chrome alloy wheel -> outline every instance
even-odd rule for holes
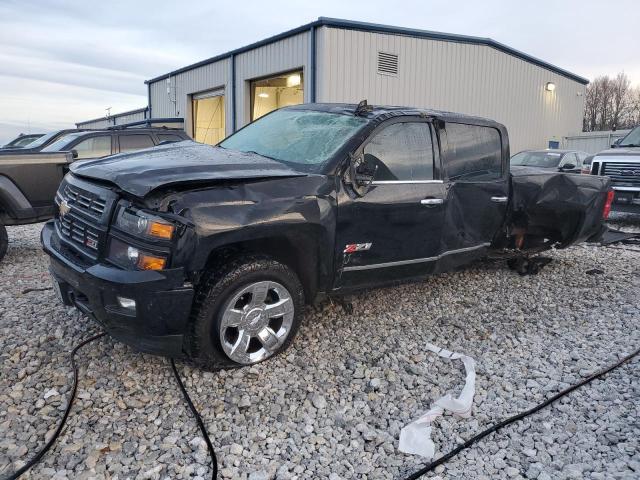
[[[285,287],[279,283],[272,281],[260,281],[238,289],[225,304],[219,332],[221,344],[226,355],[235,362],[246,365],[261,361],[276,353],[283,344],[290,333],[294,317],[294,305],[291,295]]]

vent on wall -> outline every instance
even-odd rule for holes
[[[398,55],[389,53],[382,52],[378,52],[378,62],[377,69],[378,73],[388,75],[398,75]]]

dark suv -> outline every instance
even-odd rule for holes
[[[128,152],[156,146],[163,143],[181,141],[189,138],[184,131],[161,128],[122,128],[113,130],[95,131],[86,131],[70,130],[58,136],[57,140],[40,150],[32,149],[23,149],[19,152],[10,151],[0,156],[0,259],[5,255],[8,241],[5,225],[19,225],[39,222],[52,218],[57,208],[54,201],[57,188],[73,161],[99,158],[121,152]]]
[[[189,142],[74,164],[58,190],[59,215],[43,228],[42,241],[61,300],[95,318],[115,337],[146,352],[190,357],[207,366],[236,366],[257,363],[286,348],[301,323],[303,304],[323,297],[455,269],[493,251],[513,250],[528,252],[580,242],[601,232],[608,197],[608,178],[537,171],[516,176],[509,173],[509,139],[505,127],[490,120],[449,113],[398,107],[374,108],[362,105],[307,104],[274,111],[227,138],[217,147]]]

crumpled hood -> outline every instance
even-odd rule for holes
[[[188,140],[129,153],[124,153],[101,159],[74,162],[70,169],[73,174],[85,178],[111,182],[123,190],[139,197],[143,197],[155,188],[187,182],[204,182],[219,180],[234,180],[279,177],[304,176],[305,173],[291,169],[284,164],[256,154],[235,151],[198,143]]]

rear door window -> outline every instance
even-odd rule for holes
[[[405,181],[432,180],[434,159],[430,127],[428,123],[422,122],[412,123],[395,123],[378,132],[364,148],[364,159],[369,164],[377,167],[374,181]]]
[[[124,135],[120,136],[119,140],[120,144],[120,153],[126,152],[133,151],[141,149],[153,147],[155,145],[151,136],[147,134],[134,134],[130,135]]]
[[[492,181],[502,178],[502,151],[501,136],[497,129],[490,127],[452,123],[446,123],[447,153],[444,160],[445,170],[450,180],[465,182]]]
[[[111,136],[94,136],[81,141],[71,148],[77,152],[77,159],[99,158],[100,157],[111,155]]]
[[[158,141],[159,143],[166,142],[179,142],[183,140],[179,135],[173,134],[157,134]]]

